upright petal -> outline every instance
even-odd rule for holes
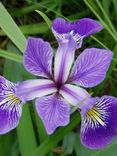
[[[56,128],[60,126],[64,126],[68,124],[69,122],[70,112],[70,108],[65,102],[65,101],[58,96],[54,95],[51,96],[39,98],[36,101],[36,109],[44,124],[47,132],[48,134],[52,134],[56,129]]]
[[[69,36],[70,37],[66,40],[62,42],[59,42],[59,47],[57,51],[55,56],[54,69],[54,76],[55,80],[58,84],[62,84],[67,80],[70,70],[71,67],[74,60],[74,58],[76,46],[73,41],[73,39]]]
[[[88,18],[83,18],[79,20],[75,23],[74,24],[74,31],[82,36],[86,37],[90,35],[92,35],[102,30],[103,28],[103,27],[100,23],[95,20]]]
[[[113,54],[110,50],[102,49],[92,48],[88,48],[90,49],[85,49],[83,53],[78,57],[73,68],[69,81],[69,82],[82,86],[86,88],[93,87],[97,85],[103,81],[106,75],[106,74],[111,62]]]
[[[35,80],[29,80],[21,82],[16,85],[16,92],[17,96],[21,98],[23,102],[24,101],[25,103],[25,101],[35,99],[33,98],[41,97],[46,95],[51,94],[57,91],[56,87],[53,81],[45,79],[39,79]]]
[[[65,99],[67,101],[72,105],[76,105],[80,102],[89,98],[90,96],[86,90],[80,87],[74,85],[66,84],[63,86],[62,86],[59,92]]]
[[[61,18],[57,18],[53,21],[52,25],[52,29],[55,36],[58,40],[64,40],[69,33],[77,44],[77,48],[80,48],[81,47],[83,38],[96,33],[100,31],[103,28],[101,24],[96,21],[89,18],[84,18],[79,20],[75,22],[69,22]]]
[[[109,96],[103,96],[103,97],[94,102],[94,99],[92,102],[92,108],[87,110],[85,114],[84,115],[84,111],[82,115],[82,113],[83,109],[81,109],[82,120],[81,125],[81,140],[82,144],[88,148],[93,149],[98,149],[103,148],[107,145],[111,143],[114,138],[117,134],[117,98]]]
[[[26,69],[26,70],[35,75],[45,77],[50,78],[52,73],[51,69],[52,61],[52,49],[49,43],[44,41],[43,40],[39,38],[35,38],[29,37],[27,41],[27,44],[24,56],[24,65]]]
[[[22,103],[20,99],[15,95],[15,85],[9,81],[4,78],[0,76],[0,134],[4,134],[15,128],[18,125],[20,117],[21,117],[22,109]]]

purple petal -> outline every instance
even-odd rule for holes
[[[117,113],[117,98],[116,98],[109,96],[103,96],[103,97],[99,99],[95,102],[93,100],[92,104],[92,108],[91,109],[87,109],[87,112],[82,114],[82,109],[81,112],[82,117],[81,130],[81,140],[82,144],[88,148],[93,149],[98,149],[103,148],[112,142],[112,141],[117,134]]]
[[[66,103],[64,100],[59,97],[55,95],[51,96],[45,97],[43,97],[36,100],[36,109],[44,124],[47,132],[48,134],[52,134],[56,129],[56,128],[60,126],[64,126],[68,124],[69,122],[70,112],[70,108]]]
[[[53,81],[45,79],[38,79],[36,80],[29,80],[21,82],[16,85],[16,92],[17,96],[21,98],[23,102],[24,101],[31,100],[35,98],[44,96],[50,94],[51,94],[57,91],[56,88],[56,87]]]
[[[20,116],[21,118],[22,108],[22,103],[20,99],[15,95],[15,85],[9,81],[4,78],[0,76],[0,134],[4,134],[8,132],[17,127],[17,126],[19,122]]]
[[[70,69],[74,60],[74,58],[76,46],[73,41],[71,37],[69,39],[64,42],[59,43],[59,47],[56,53],[54,65],[54,75],[55,81],[59,83],[60,84],[64,83],[67,79],[69,74]]]
[[[102,28],[103,28],[101,24],[96,21],[89,18],[84,18],[79,20],[75,22],[69,22],[61,18],[57,18],[53,21],[52,25],[52,29],[55,36],[58,40],[64,40],[69,33],[73,38],[74,40],[77,44],[77,48],[80,48],[81,47],[83,38],[96,33],[102,30]]]
[[[84,51],[77,59],[73,68],[72,73],[70,77],[70,82],[87,88],[96,86],[97,85],[103,81],[106,75],[106,74],[111,62],[113,54],[110,50],[102,49],[92,48],[91,48],[84,50]]]
[[[67,101],[72,105],[76,105],[83,100],[84,100],[90,97],[90,96],[86,90],[80,87],[68,84],[64,84],[66,85],[62,86],[59,92],[65,99]]]
[[[26,69],[26,70],[35,75],[39,76],[46,77],[50,78],[51,77],[51,73],[52,57],[53,57],[52,53],[52,49],[49,43],[44,41],[43,40],[39,38],[35,38],[29,37],[27,41],[27,46],[25,51],[24,60],[24,65]]]
[[[95,20],[88,18],[84,18],[79,20],[75,23],[74,24],[74,31],[82,36],[88,37],[86,36],[92,35],[102,30],[103,28],[103,27],[100,23]]]

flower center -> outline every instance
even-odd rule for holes
[[[56,86],[56,87],[58,91],[58,93],[61,87],[62,87],[62,83],[58,81],[59,82],[55,82]]]

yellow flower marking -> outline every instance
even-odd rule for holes
[[[101,124],[103,127],[105,124],[103,120],[102,121],[101,115],[98,110],[94,107],[88,111],[86,115],[86,117],[91,119],[93,122],[97,122]]]

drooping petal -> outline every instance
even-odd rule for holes
[[[80,87],[74,85],[68,84],[64,84],[66,85],[62,86],[59,92],[65,99],[67,101],[72,105],[76,105],[83,100],[88,99],[90,96],[86,90]]]
[[[103,148],[107,145],[111,143],[114,138],[117,134],[117,98],[109,96],[103,96],[103,97],[98,99],[96,102],[92,101],[93,103],[92,102],[93,107],[92,108],[87,110],[85,114],[83,113],[82,115],[82,109],[81,112],[82,117],[81,128],[81,140],[82,144],[88,148],[93,149],[98,149]]]
[[[51,94],[57,91],[56,88],[56,87],[53,81],[45,79],[38,79],[36,80],[29,80],[21,82],[16,85],[16,93],[22,100],[23,101],[31,100],[35,98],[44,96],[50,94]]]
[[[75,22],[69,22],[61,18],[57,18],[53,21],[52,25],[52,29],[55,36],[58,40],[62,40],[65,39],[68,34],[70,34],[73,38],[74,40],[77,44],[77,48],[80,48],[81,47],[83,38],[86,37],[90,35],[92,35],[102,30],[102,25],[98,22],[89,18],[84,18],[79,20]]]
[[[36,100],[36,109],[44,124],[47,132],[48,134],[52,134],[56,129],[56,128],[60,126],[64,126],[68,124],[69,123],[70,113],[70,107],[66,104],[64,100],[59,97],[55,95],[51,95],[53,96],[50,96],[39,98]]]
[[[59,42],[59,47],[57,51],[55,56],[54,69],[54,77],[56,82],[60,84],[64,83],[67,79],[69,74],[70,69],[74,60],[75,51],[76,47],[76,44],[74,44],[73,40],[70,36],[66,41],[62,42]]]
[[[52,59],[53,55],[52,54],[52,49],[49,43],[44,41],[43,40],[39,38],[35,38],[29,37],[27,41],[27,44],[24,56],[24,65],[26,69],[26,70],[35,75],[49,78],[51,77],[51,74],[52,70],[51,72]]]
[[[0,134],[4,134],[8,132],[17,127],[17,126],[19,122],[20,116],[21,118],[22,108],[22,103],[20,99],[15,95],[15,85],[9,81],[4,78],[0,76]]]
[[[97,85],[103,81],[106,75],[106,74],[111,62],[113,54],[110,50],[102,49],[92,48],[91,48],[84,50],[84,51],[77,59],[74,66],[71,74],[69,82],[82,86],[86,88],[93,87]]]

